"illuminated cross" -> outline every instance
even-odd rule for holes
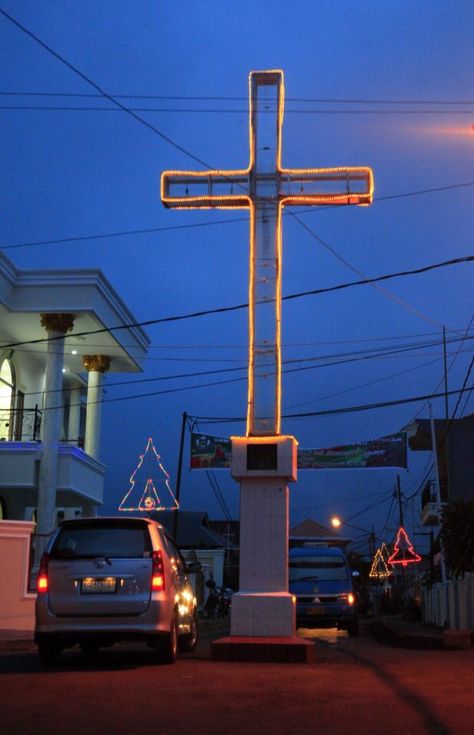
[[[161,195],[165,207],[191,208],[250,209],[249,336],[249,354],[247,436],[280,435],[281,413],[281,266],[282,244],[282,208],[289,205],[368,205],[372,202],[373,186],[372,170],[367,167],[345,167],[314,169],[286,169],[281,166],[281,136],[284,108],[284,91],[283,72],[279,70],[251,72],[249,78],[250,118],[250,160],[248,168],[243,170],[175,171],[162,172]]]

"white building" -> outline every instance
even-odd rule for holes
[[[141,328],[132,325],[137,321],[99,270],[19,270],[0,252],[0,519],[37,521],[36,531],[39,539],[47,536],[62,517],[94,514],[102,502],[105,468],[100,459],[100,423],[102,404],[102,381],[105,372],[125,373],[141,371],[141,364],[150,342]]]

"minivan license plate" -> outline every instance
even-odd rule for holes
[[[307,614],[310,615],[321,615],[325,614],[325,608],[323,607],[309,607],[307,610]]]
[[[81,592],[84,594],[110,594],[116,592],[117,582],[115,577],[105,577],[101,578],[87,577],[88,578],[83,578],[81,586]]]

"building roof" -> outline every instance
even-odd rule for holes
[[[180,511],[154,511],[149,516],[163,525],[170,533],[174,535],[175,527],[176,522],[176,543],[179,548],[212,549],[216,549],[220,548],[234,550],[236,545],[210,527],[209,519],[206,512],[200,511],[195,512],[178,510]]]
[[[290,539],[290,546],[293,546],[304,541],[326,543],[333,546],[338,546],[344,549],[353,539],[341,536],[334,531],[311,519],[306,519],[290,529],[289,535]]]
[[[126,305],[100,270],[95,269],[29,270],[20,270],[2,253],[0,253],[0,310],[1,338],[5,345],[22,343],[22,350],[30,350],[37,355],[46,352],[47,341],[35,341],[48,335],[40,324],[39,314],[65,313],[74,315],[74,328],[66,337],[66,355],[65,368],[72,373],[83,373],[82,355],[97,354],[97,334],[93,333],[100,330],[101,353],[110,357],[110,372],[135,372],[141,370],[141,363],[148,350],[149,340]],[[75,349],[76,355],[71,355],[71,348]]]

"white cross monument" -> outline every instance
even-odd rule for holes
[[[232,476],[240,481],[240,591],[232,599],[231,636],[260,637],[286,637],[294,635],[295,625],[294,601],[288,591],[288,537],[289,523],[288,482],[296,480],[296,441],[294,437],[281,435],[281,291],[282,211],[285,205],[370,205],[373,194],[372,170],[367,167],[342,167],[318,169],[289,169],[281,167],[281,136],[284,108],[284,86],[282,70],[251,71],[249,78],[249,103],[250,160],[247,168],[238,170],[164,171],[161,180],[161,198],[166,207],[189,208],[249,209],[250,214],[249,342],[247,421],[246,437],[232,437]]]

